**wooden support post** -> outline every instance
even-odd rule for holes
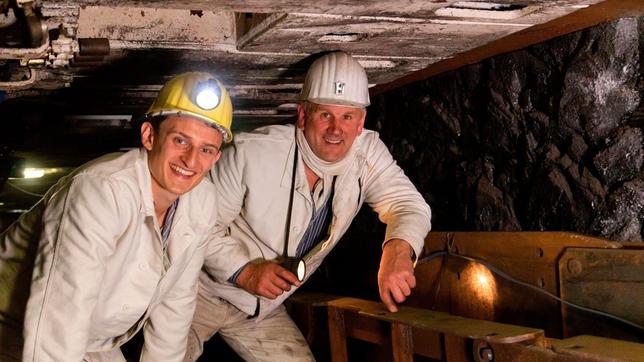
[[[328,316],[329,334],[331,351],[332,361],[335,362],[348,362],[348,355],[346,341],[346,331],[344,319],[344,311],[340,308],[329,306],[328,309]]]
[[[444,336],[444,343],[445,361],[450,362],[467,361],[472,360],[472,356],[466,352],[472,348],[468,348],[468,338],[462,336],[458,336],[446,334]]]
[[[413,338],[412,330],[411,326],[395,322],[391,322],[391,336],[392,342],[393,362],[412,362],[413,360],[414,343]]]

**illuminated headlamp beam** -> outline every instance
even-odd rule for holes
[[[46,175],[63,172],[65,170],[61,168],[42,168],[26,167],[28,168],[24,168],[22,174],[23,174],[23,178],[40,178]]]
[[[219,104],[221,100],[221,90],[217,83],[214,79],[210,79],[205,82],[200,82],[195,88],[194,101],[196,105],[205,110],[210,110],[216,108]]]

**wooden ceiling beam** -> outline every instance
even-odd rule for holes
[[[424,80],[433,76],[465,66],[477,63],[485,59],[501,54],[521,49],[570,33],[577,31],[619,18],[644,16],[644,0],[607,0],[545,23],[536,25],[509,35],[477,48],[457,54],[454,57],[437,62],[421,70],[414,72],[390,82],[377,85],[370,89],[371,96],[376,95],[419,81]]]

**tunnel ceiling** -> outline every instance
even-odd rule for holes
[[[633,6],[637,1],[555,0],[499,1],[495,2],[436,0],[343,1],[319,0],[293,2],[260,0],[240,1],[130,1],[124,0],[48,1],[23,1],[11,7],[5,2],[0,31],[0,57],[3,79],[0,87],[6,91],[5,98],[40,95],[63,99],[69,112],[79,115],[129,115],[143,112],[163,83],[174,74],[190,70],[201,70],[215,73],[229,89],[233,99],[236,119],[247,128],[266,123],[285,121],[294,114],[295,104],[305,71],[318,53],[339,48],[355,55],[367,71],[374,90],[407,79],[412,79],[437,66],[464,59],[463,63],[478,61],[463,55],[494,45],[496,53],[503,50],[498,41],[519,35],[513,46],[527,45],[561,32],[576,30],[574,22],[557,21],[594,8],[607,14],[622,6]],[[30,37],[25,37],[19,23],[28,24]],[[582,16],[575,21],[584,22]]]

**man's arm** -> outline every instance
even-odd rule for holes
[[[374,133],[368,150],[369,173],[366,178],[365,187],[365,200],[378,214],[381,221],[387,225],[385,239],[378,278],[380,297],[390,311],[397,311],[395,304],[404,301],[416,284],[413,269],[415,260],[422,250],[425,238],[430,229],[431,210],[423,198],[395,161],[385,146]]]
[[[292,285],[299,287],[300,283],[296,276],[288,270],[276,263],[271,261],[262,260],[260,261],[254,261],[246,265],[237,278],[236,283],[241,287],[250,293],[272,299],[276,298],[286,291],[290,291]]]
[[[198,284],[198,276],[203,264],[206,245],[202,245],[196,250],[189,263],[164,299],[151,313],[149,319],[144,326],[144,338],[145,342],[141,354],[140,361],[182,361],[186,352],[187,338],[195,309]]]
[[[402,303],[411,293],[411,289],[416,286],[416,281],[413,270],[413,249],[409,243],[401,239],[393,239],[384,244],[378,276],[379,293],[381,299],[390,312],[397,312],[396,303]]]
[[[299,286],[299,282],[293,274],[272,261],[262,260],[251,260],[245,246],[238,240],[226,234],[225,229],[240,215],[244,202],[246,189],[245,185],[249,183],[245,180],[246,174],[243,170],[247,167],[246,160],[248,156],[243,154],[244,150],[243,145],[237,146],[237,140],[232,146],[225,149],[221,158],[211,172],[210,176],[216,188],[219,202],[219,229],[213,238],[218,239],[206,256],[205,269],[211,276],[220,281],[229,281],[237,285],[250,293],[272,299],[280,295],[285,291],[290,290],[291,284]]]
[[[217,224],[210,238],[208,249],[205,256],[204,270],[212,277],[221,282],[226,281],[245,265],[250,262],[248,251],[241,242],[227,235],[227,229],[239,215],[243,205],[245,195],[244,180],[243,182],[245,162],[243,156],[239,154],[234,144],[223,150],[221,158],[211,171],[209,177],[213,183],[215,192],[217,196]]]
[[[52,196],[43,215],[43,229],[31,284],[31,295],[27,305],[24,328],[25,340],[23,351],[23,361],[79,361],[83,358],[88,342],[91,318],[104,274],[104,260],[113,253],[119,229],[119,216],[124,214],[118,209],[112,184],[102,178],[80,175],[74,179],[67,192],[63,190]]]

